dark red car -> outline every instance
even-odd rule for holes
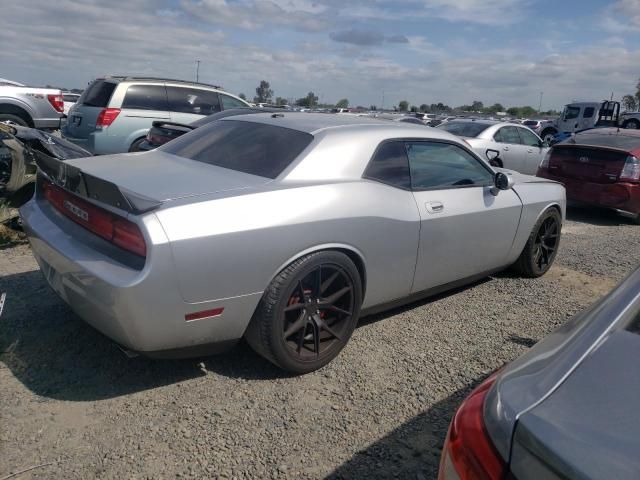
[[[569,202],[610,208],[632,217],[636,223],[640,223],[640,131],[636,130],[609,128],[597,128],[580,132],[552,147],[539,167],[537,176],[561,182],[565,185],[567,198]]]

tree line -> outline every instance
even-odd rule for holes
[[[554,109],[546,112],[539,112],[531,106],[526,106],[505,108],[502,104],[498,103],[485,107],[482,101],[475,100],[469,105],[462,105],[455,107],[451,107],[441,102],[428,104],[424,103],[419,106],[411,105],[406,100],[402,100],[398,104],[393,106],[393,110],[403,112],[416,112],[445,114],[454,112],[470,112],[488,114],[495,114],[503,112],[516,117],[529,117],[538,113],[550,115],[559,114]],[[287,105],[291,102],[283,97],[278,96],[274,97],[274,93],[268,81],[262,80],[255,90],[256,94],[253,98],[253,103],[274,104],[280,106]],[[293,101],[294,105],[306,108],[315,108],[319,107],[326,108],[349,108],[349,101],[346,97],[333,104],[319,104],[319,97],[311,90],[306,96]],[[371,105],[369,109],[375,111],[380,109],[375,105]],[[243,93],[239,93],[240,98],[247,100],[247,96]],[[640,95],[640,81],[637,88]]]
[[[640,78],[636,84],[636,90],[635,94],[628,94],[623,96],[622,101],[622,106],[625,110],[630,111],[638,111],[640,108]]]

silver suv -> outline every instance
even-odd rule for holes
[[[221,90],[221,87],[186,81],[144,77],[120,77],[114,76],[97,79],[91,83],[69,112],[67,123],[62,129],[63,136],[67,139],[95,154],[107,154],[137,151],[140,144],[144,141],[153,121],[167,121],[188,124],[202,117],[230,108],[249,107],[248,103],[241,99]]]

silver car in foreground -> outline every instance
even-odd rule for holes
[[[454,417],[444,446],[439,480],[457,480],[461,478],[497,478],[525,480],[605,479],[632,480],[640,479],[640,458],[638,451],[640,432],[640,416],[637,409],[640,396],[640,372],[636,366],[640,356],[640,269],[636,269],[608,295],[564,324],[561,328],[538,343],[530,351],[487,379],[467,397]]]
[[[437,127],[461,137],[483,158],[487,158],[493,165],[514,170],[529,175],[535,175],[538,167],[548,151],[548,146],[528,127],[512,123],[483,120],[455,120],[441,125]]]
[[[35,255],[49,284],[83,319],[127,349],[153,356],[193,355],[221,349],[245,337],[255,350],[284,369],[304,373],[318,368],[332,360],[347,343],[360,316],[460,285],[511,266],[530,278],[546,273],[557,252],[565,209],[565,190],[559,183],[493,169],[453,135],[431,128],[352,116],[293,113],[266,113],[224,118],[186,134],[154,151],[74,160],[63,163],[39,156],[40,173],[35,198],[20,210]]]

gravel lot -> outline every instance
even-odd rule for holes
[[[289,377],[256,356],[245,344],[222,356],[172,362],[126,358],[112,343],[84,324],[48,289],[26,244],[0,250],[0,291],[8,291],[7,305],[0,321],[0,477],[37,465],[19,478],[317,478],[378,478],[435,479],[440,450],[452,412],[468,391],[492,371],[523,353],[527,348],[612,287],[640,261],[640,227],[607,212],[570,210],[556,264],[544,278],[527,281],[505,273],[448,294],[363,320],[340,357],[323,370],[301,377]]]

